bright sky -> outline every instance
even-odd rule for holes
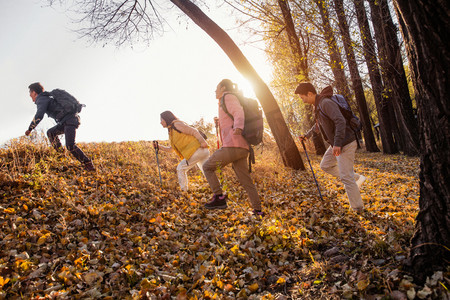
[[[148,47],[140,45],[133,50],[128,45],[118,49],[113,46],[91,45],[85,40],[81,40],[72,30],[75,26],[59,7],[51,8],[45,6],[45,1],[15,0],[0,2],[0,81],[2,85],[0,92],[0,145],[12,138],[23,136],[36,111],[36,107],[29,96],[27,85],[37,81],[41,82],[46,90],[57,88],[65,89],[86,105],[81,114],[81,125],[77,132],[77,142],[126,141],[167,139],[167,130],[161,127],[159,117],[161,111],[170,110],[181,120],[191,123],[203,117],[211,123],[217,112],[217,104],[214,93],[217,83],[224,78],[229,78],[238,83],[247,95],[253,93],[249,84],[240,74],[220,47],[191,21],[186,29],[186,24],[171,23],[163,37],[157,37]],[[237,31],[228,31],[233,25],[231,18],[211,16],[211,12],[205,11],[216,23],[227,31],[241,49],[262,78],[268,83],[270,70],[263,53],[252,46],[243,46],[242,42],[247,38]],[[36,129],[46,131],[56,123],[46,116]]]

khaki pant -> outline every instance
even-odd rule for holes
[[[329,147],[325,153],[321,162],[320,166],[323,171],[341,179],[343,183],[352,209],[360,209],[364,207],[358,186],[357,187],[356,181],[360,175],[355,173],[353,167],[357,145],[356,140],[344,146],[341,150],[341,154],[337,157],[333,155],[332,146]]]
[[[189,184],[187,173],[190,169],[197,165],[203,174],[203,165],[209,157],[209,152],[208,148],[199,148],[194,153],[189,160],[183,159],[177,167],[177,171],[178,179],[180,186],[181,190],[186,191],[188,190],[188,182]]]
[[[232,163],[233,168],[238,180],[248,194],[252,208],[256,210],[261,210],[261,202],[256,188],[248,170],[248,163],[247,158],[250,152],[244,148],[226,147],[225,148],[221,148],[212,154],[210,158],[204,163],[203,170],[206,178],[214,194],[218,195],[223,193],[221,186],[216,174],[217,169],[221,169],[230,163]]]

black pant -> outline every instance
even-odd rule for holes
[[[84,153],[75,143],[76,130],[80,124],[78,116],[71,116],[66,118],[63,123],[59,123],[55,126],[46,131],[50,142],[57,151],[61,149],[62,147],[61,143],[58,137],[58,135],[64,134],[66,147],[75,158],[82,163],[90,162],[90,160]]]

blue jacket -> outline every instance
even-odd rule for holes
[[[58,123],[62,124],[69,120],[73,123],[75,123],[71,125],[79,125],[79,118],[76,118],[78,124],[76,124],[75,120],[71,120],[74,118],[68,118],[69,116],[61,118],[62,119],[57,119],[57,116],[64,110],[54,99],[50,98],[50,93],[46,92],[41,92],[37,97],[35,103],[37,107],[37,111],[32,121],[29,126],[28,130],[32,131],[40,122],[44,117],[45,113],[47,113],[48,117],[55,119]],[[73,114],[70,116],[74,116]]]

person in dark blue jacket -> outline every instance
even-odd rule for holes
[[[65,134],[65,143],[66,147],[75,158],[82,163],[85,169],[89,171],[96,171],[91,159],[87,157],[84,153],[75,143],[76,130],[80,124],[80,119],[77,114],[71,113],[65,115],[58,119],[63,109],[54,99],[50,97],[50,93],[44,91],[43,86],[38,82],[32,84],[28,86],[31,99],[37,106],[37,111],[25,134],[28,136],[31,132],[40,122],[46,113],[50,117],[56,120],[57,124],[46,132],[52,146],[58,151],[62,151],[62,145],[57,135]]]

